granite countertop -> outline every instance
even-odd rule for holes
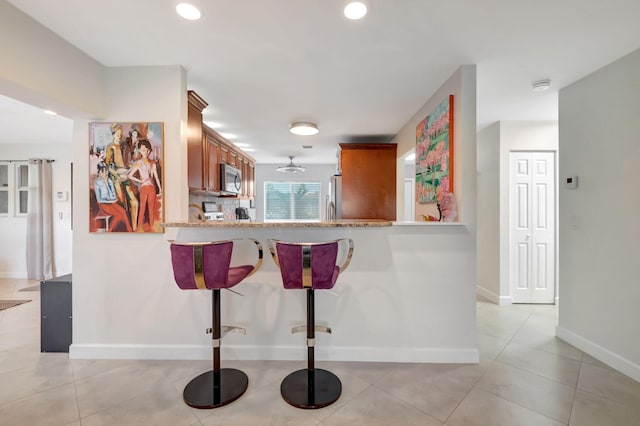
[[[359,219],[357,220],[342,220],[327,222],[237,222],[215,221],[187,222],[166,222],[161,224],[166,227],[178,227],[235,228],[311,228],[334,227],[389,227],[393,225],[391,221],[371,219]]]

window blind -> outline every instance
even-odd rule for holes
[[[293,221],[297,222],[312,221],[320,221],[321,199],[321,182],[315,182],[270,181],[265,181],[264,186],[265,201],[264,212],[265,210],[264,218],[265,222],[280,222]]]

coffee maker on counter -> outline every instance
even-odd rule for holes
[[[236,220],[239,221],[251,221],[251,219],[249,215],[248,210],[246,207],[236,207],[235,210]]]

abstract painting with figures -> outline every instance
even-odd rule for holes
[[[163,233],[164,229],[160,224],[164,218],[163,195],[163,122],[101,122],[89,124],[89,150],[90,232],[107,232]]]

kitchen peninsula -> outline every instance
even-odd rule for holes
[[[166,227],[185,227],[208,228],[284,228],[319,228],[342,227],[385,227],[392,226],[392,222],[384,220],[370,219],[360,219],[358,220],[342,220],[326,222],[232,222],[203,221],[189,222],[167,222],[162,225]]]
[[[332,291],[316,291],[316,324],[330,326],[333,334],[318,333],[317,360],[470,363],[478,362],[475,328],[474,254],[461,255],[461,251],[473,237],[465,225],[460,223],[407,226],[381,220],[346,220],[333,222],[262,223],[232,222],[165,222],[167,239],[182,241],[212,241],[236,238],[254,238],[262,243],[265,257],[270,257],[266,244],[268,239],[318,242],[347,237],[354,240],[354,252],[350,267],[343,273]],[[228,334],[222,352],[225,359],[278,360],[305,360],[304,334],[290,334],[291,327],[305,323],[305,301],[298,293],[283,291],[279,271],[271,259],[265,259],[262,268],[255,274],[234,288],[245,297],[227,293],[223,299],[223,323],[247,328],[247,335]],[[251,244],[238,244],[231,264],[242,264],[255,259],[255,247]],[[204,334],[199,340],[201,347],[187,356],[206,358],[209,342]],[[207,317],[204,310],[196,316]]]

